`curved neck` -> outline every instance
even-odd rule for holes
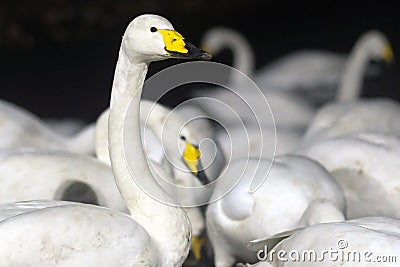
[[[177,253],[178,250],[183,253],[181,248],[190,235],[190,225],[185,214],[182,209],[161,203],[162,202],[173,203],[164,191],[159,186],[152,175],[145,156],[140,136],[140,100],[144,81],[148,67],[148,63],[138,62],[130,62],[121,47],[115,72],[111,97],[109,123],[109,139],[110,159],[117,186],[133,218],[145,229],[159,249],[163,262],[176,264],[187,256]],[[130,132],[130,137],[129,150],[124,151],[124,131]],[[156,196],[158,201],[142,190],[141,186],[145,186],[152,196]],[[129,168],[126,159],[134,159]],[[125,120],[129,109],[129,120]]]
[[[251,77],[254,75],[255,67],[255,57],[251,47],[247,40],[241,36],[237,34],[229,33],[230,32],[222,34],[220,39],[219,46],[221,49],[225,47],[231,50],[233,55],[233,62],[232,66],[236,69]],[[234,84],[243,83],[243,77],[240,75],[236,75],[234,72],[230,78],[233,85]]]
[[[232,42],[231,48],[233,52],[234,58],[233,63],[233,67],[239,70],[250,77],[254,75],[255,65],[255,58],[252,50],[249,44],[244,40],[237,39],[235,43]],[[242,77],[238,75],[233,75],[231,80],[233,84],[242,83],[243,77]]]
[[[337,101],[348,101],[355,100],[360,97],[362,89],[363,78],[369,61],[367,46],[362,41],[361,43],[357,43],[350,54],[346,64],[340,84],[337,95]]]

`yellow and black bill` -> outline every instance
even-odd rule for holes
[[[199,147],[190,143],[182,136],[181,135],[181,139],[185,141],[185,149],[183,153],[183,160],[186,165],[193,174],[196,175],[202,184],[205,185],[209,183],[209,180],[204,171],[200,160],[201,154]]]
[[[181,34],[174,30],[163,30],[159,29],[158,32],[162,35],[165,46],[165,50],[167,51],[168,55],[175,58],[188,59],[198,59],[209,60],[212,56],[208,53],[193,45],[185,40],[185,39]]]

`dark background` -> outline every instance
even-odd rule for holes
[[[63,118],[72,117],[79,118],[89,122],[95,120],[99,114],[108,104],[114,69],[122,34],[129,22],[138,15],[145,13],[159,14],[169,19],[177,30],[193,43],[198,45],[203,32],[213,26],[228,26],[240,31],[253,45],[257,59],[257,68],[291,51],[302,49],[320,49],[348,53],[358,37],[367,30],[376,29],[383,31],[391,41],[394,49],[395,56],[400,53],[400,44],[399,40],[400,28],[399,9],[395,6],[395,2],[375,1],[349,1],[305,0],[299,1],[279,0],[251,0],[229,1],[189,0],[89,1],[43,0],[41,1],[0,1],[0,98],[10,101],[31,111],[41,117]],[[400,99],[400,94],[398,90],[400,69],[396,64],[390,67],[384,67],[382,74],[377,77],[366,79],[363,96],[385,96]],[[160,69],[175,63],[173,60],[152,64],[149,75]],[[225,63],[231,63],[231,56],[227,51],[215,56],[213,60]],[[170,104],[175,104],[180,96],[172,96],[164,100]]]

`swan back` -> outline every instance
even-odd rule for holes
[[[89,156],[79,155],[63,152],[22,152],[8,155],[0,161],[0,177],[2,177],[2,185],[0,188],[0,202],[7,202],[37,199],[61,199],[64,190],[70,185],[77,182],[81,182],[91,187],[95,192],[99,205],[106,206],[115,210],[126,211],[126,206],[119,193],[115,183],[113,174],[110,167]]]
[[[101,266],[117,266],[129,267],[135,262],[141,262],[145,265],[157,266],[161,264],[157,249],[144,229],[127,215],[104,208],[88,205],[65,202],[57,203],[54,207],[52,202],[48,203],[42,200],[42,203],[21,203],[25,206],[30,206],[29,209],[18,208],[19,215],[9,217],[1,222],[0,227],[0,251],[2,256],[0,262],[0,266],[51,266],[55,265],[64,266],[79,266],[83,264],[88,267]],[[148,259],[154,260],[150,263]],[[29,232],[29,239],[26,233]],[[37,205],[37,210],[33,207]]]
[[[93,142],[94,138],[93,134],[93,130],[90,126],[86,128],[81,132],[73,136],[62,136],[53,131],[35,115],[23,109],[5,101],[0,101],[0,119],[1,123],[0,132],[0,149],[16,149],[25,148],[53,150],[60,150],[83,154],[92,154],[94,149]]]

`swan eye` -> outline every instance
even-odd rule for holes
[[[151,27],[150,30],[152,32],[156,32],[157,30],[157,28],[155,27]]]
[[[181,135],[180,138],[181,140],[186,141],[186,140],[185,136]]]

